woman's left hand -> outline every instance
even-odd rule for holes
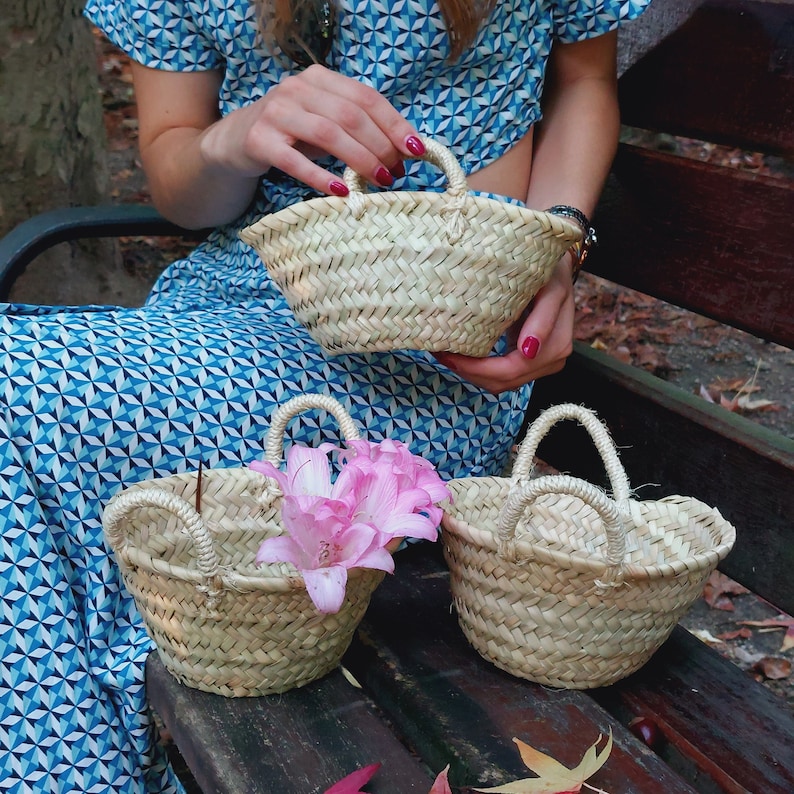
[[[506,355],[480,358],[447,352],[435,354],[438,360],[461,377],[487,391],[496,394],[517,388],[538,378],[560,371],[572,350],[575,309],[571,276],[571,258],[567,252],[560,261],[548,283],[538,292],[529,310],[509,331],[510,350]]]

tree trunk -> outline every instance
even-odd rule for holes
[[[5,234],[18,223],[44,210],[67,206],[103,203],[107,199],[108,186],[105,135],[97,72],[96,46],[90,25],[81,15],[85,0],[14,0],[5,3],[0,19],[0,174],[0,234]],[[116,244],[107,241],[85,244],[63,244],[39,258],[15,284],[11,300],[44,304],[116,303],[134,306],[141,300],[141,286],[123,272]]]

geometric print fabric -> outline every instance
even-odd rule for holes
[[[521,419],[520,393],[513,394],[514,408],[505,412],[504,402],[458,383],[450,389],[449,377],[422,355],[371,356],[377,387],[363,373],[363,357],[326,358],[294,323],[278,297],[271,306],[206,306],[204,310],[173,312],[154,307],[102,312],[8,310],[0,316],[0,361],[5,373],[0,420],[0,513],[3,517],[0,564],[3,609],[0,624],[0,763],[6,773],[0,791],[38,792],[129,791],[179,791],[179,786],[158,750],[146,708],[142,666],[151,644],[104,545],[100,521],[102,505],[118,490],[135,481],[195,468],[199,460],[211,467],[238,466],[261,456],[268,419],[277,404],[298,392],[321,391],[339,396],[367,438],[396,437],[435,461],[447,477],[472,470],[471,461],[481,458],[483,468],[499,466]],[[308,414],[290,425],[288,437],[310,444],[339,437],[331,417]],[[429,396],[460,391],[460,404],[432,404]]]
[[[161,277],[146,305],[138,309],[45,307],[0,304],[0,684],[0,791],[22,794],[180,792],[181,787],[158,746],[144,697],[144,660],[153,647],[101,536],[101,509],[110,496],[133,482],[197,468],[239,466],[260,456],[272,410],[294,394],[319,391],[338,397],[367,439],[397,438],[433,462],[445,478],[501,472],[527,406],[529,386],[495,398],[464,382],[423,352],[326,357],[296,322],[256,256],[237,239],[237,230],[262,215],[305,197],[305,189],[287,179],[263,183],[255,206],[234,225],[215,231],[191,256],[172,265]],[[500,3],[472,49],[457,66],[446,63],[446,39],[434,8],[425,0],[344,2],[333,65],[382,89],[421,131],[452,147],[467,172],[497,157],[537,119],[543,63],[552,35],[572,39],[604,32],[640,12],[646,3],[584,0],[559,5],[573,12],[561,15],[554,3]],[[224,68],[223,113],[262,94],[281,69],[259,48],[251,4],[244,0],[89,0],[86,13],[134,58],[162,69]],[[339,438],[333,418],[312,412],[289,424],[287,439],[312,445]],[[443,177],[412,163],[402,189],[443,188]]]

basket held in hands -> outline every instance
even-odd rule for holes
[[[629,483],[607,429],[594,413],[581,406],[566,404],[549,408],[535,420],[519,450],[512,476],[457,479],[449,484],[454,497],[442,520],[442,536],[459,623],[468,641],[485,659],[514,675],[551,686],[578,689],[609,685],[640,668],[668,637],[676,624],[699,596],[708,577],[733,546],[736,530],[716,510],[690,497],[672,496],[656,501],[631,500]],[[538,443],[557,421],[575,418],[589,432],[606,466],[612,495],[583,480],[563,474],[532,478],[532,465]]]
[[[198,473],[192,472],[136,483],[112,498],[103,513],[103,527],[123,576],[166,669],[187,686],[230,697],[278,693],[310,683],[337,667],[368,605],[372,593],[385,576],[382,571],[362,568],[350,569],[344,604],[337,614],[319,614],[308,595],[300,574],[288,564],[255,566],[256,553],[263,539],[284,533],[280,515],[281,493],[273,480],[247,468],[207,469],[201,475],[200,513],[195,510]],[[265,457],[277,467],[281,462],[284,431],[289,420],[306,409],[321,408],[335,415],[346,441],[360,437],[352,419],[337,401],[325,395],[300,395],[280,406],[273,416],[265,446]]]
[[[351,192],[347,198],[324,196],[301,202],[265,217],[240,232],[240,237],[255,249],[298,320],[325,351],[331,354],[411,349],[485,356],[547,281],[563,253],[581,238],[581,229],[565,218],[470,193],[462,169],[453,154],[438,142],[424,137],[425,159],[441,168],[449,179],[446,191],[386,191],[367,193],[362,178],[349,168],[343,176]]]

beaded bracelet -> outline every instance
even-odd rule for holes
[[[597,234],[586,215],[575,207],[564,205],[556,205],[545,211],[548,213],[572,219],[583,229],[583,239],[574,243],[570,250],[573,254],[574,260],[572,279],[575,283],[591,248],[597,244]]]

